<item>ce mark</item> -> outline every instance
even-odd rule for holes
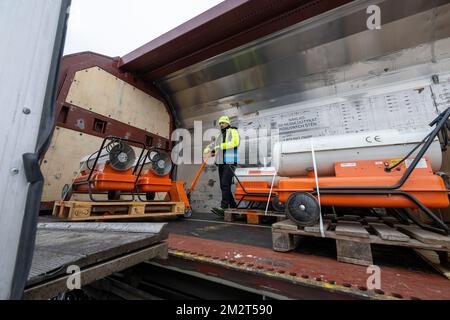
[[[381,139],[381,137],[380,136],[376,136],[372,137],[373,136],[370,136],[366,137],[366,142],[371,143],[373,143],[378,142],[378,143],[382,142]]]

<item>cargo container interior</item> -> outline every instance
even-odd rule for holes
[[[63,186],[78,174],[79,160],[96,149],[104,137],[113,135],[138,140],[157,147],[172,148],[171,135],[177,127],[193,131],[197,121],[202,121],[202,131],[216,127],[218,116],[227,115],[239,129],[278,129],[282,141],[306,138],[353,134],[390,129],[406,132],[426,130],[433,119],[450,105],[450,2],[446,0],[412,0],[348,1],[344,0],[284,1],[239,0],[224,2],[164,35],[122,57],[106,57],[90,51],[63,57],[57,96],[56,123],[52,141],[41,167],[46,179],[41,209],[51,211],[54,201],[59,199]],[[448,279],[438,274],[410,249],[374,246],[374,263],[383,267],[388,284],[380,292],[369,292],[365,286],[366,268],[335,262],[335,246],[326,239],[308,239],[300,249],[286,254],[272,252],[270,226],[251,226],[244,223],[227,223],[210,213],[210,209],[219,206],[221,195],[216,166],[207,166],[191,199],[194,217],[185,220],[169,219],[169,260],[146,263],[91,286],[88,291],[95,294],[113,290],[119,297],[155,297],[212,298],[207,292],[215,291],[218,298],[238,297],[263,298],[391,298],[450,299]],[[248,150],[239,154],[246,165],[252,167],[270,166],[273,143],[268,143],[269,157],[250,162],[252,137],[245,141]],[[367,29],[368,7],[374,3],[382,10],[382,29],[372,30]],[[192,181],[200,165],[179,165],[173,174],[173,180]],[[450,150],[443,155],[442,171],[450,176]],[[445,222],[450,223],[449,208],[436,211]],[[193,146],[193,154],[201,152],[208,142]]]

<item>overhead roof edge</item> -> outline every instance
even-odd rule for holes
[[[155,80],[192,65],[246,44],[343,5],[352,1],[350,0],[281,0],[277,1],[269,0],[227,0],[141,47],[122,57],[119,64],[121,70],[135,73],[148,81]]]

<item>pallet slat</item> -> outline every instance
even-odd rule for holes
[[[447,263],[447,265],[442,265],[439,256],[436,252],[428,250],[424,250],[416,249],[415,252],[420,256],[428,263],[437,271],[450,280],[450,267]]]
[[[320,233],[320,224],[317,224],[317,225],[310,227],[306,227],[303,229],[307,232],[316,233]],[[323,227],[324,231],[327,231],[331,225],[331,221],[324,221],[323,223]]]
[[[414,238],[424,243],[429,244],[437,244],[442,245],[450,249],[450,236],[445,236],[426,230],[413,226],[397,225],[397,229],[404,233],[409,235]]]
[[[116,220],[155,217],[164,217],[185,215],[185,205],[181,202],[106,202],[89,202],[67,201],[59,201],[54,204],[53,216],[70,221],[95,221]]]
[[[286,219],[286,215],[281,213],[267,212],[259,210],[239,209],[232,209],[228,210],[225,210],[224,221],[231,222],[235,221],[236,217],[240,217],[245,216],[247,220],[247,224],[258,225],[261,223],[261,219],[267,217],[272,217],[277,219],[277,221],[281,221]]]
[[[273,229],[284,230],[298,231],[298,226],[292,221],[290,220],[286,220],[273,224],[272,227]]]
[[[351,223],[346,222],[342,223],[339,223],[336,227],[336,234],[338,235],[342,235],[361,238],[368,238],[371,236],[370,235],[367,231],[361,224],[357,223]]]
[[[370,216],[369,216],[368,217],[364,217],[364,221],[368,223],[379,223],[383,221],[378,217]]]
[[[354,215],[345,215],[343,216],[338,218],[339,221],[358,221],[362,218],[360,216]]]
[[[373,228],[380,237],[381,239],[386,240],[395,241],[408,242],[410,239],[410,237],[400,232],[395,229],[388,226],[384,224],[376,223],[370,223],[369,225]]]
[[[383,222],[385,222],[385,223],[394,225],[399,223],[399,220],[397,218],[390,216],[386,216],[382,217]]]
[[[435,251],[441,254],[448,254],[450,250],[446,245],[450,238],[411,226],[403,226],[413,232],[413,231],[428,242],[422,242],[416,238],[421,237],[411,238],[402,232],[401,226],[396,225],[398,231],[386,224],[378,223],[370,223],[369,226],[375,230],[378,235],[371,235],[361,223],[352,221],[338,221],[337,224],[326,221],[325,237],[336,241],[338,261],[366,266],[372,264],[371,244],[377,244],[411,248],[421,250]],[[292,220],[286,220],[272,225],[273,245],[274,251],[286,252],[296,249],[300,243],[299,239],[303,237],[321,237],[320,231],[318,226],[307,228],[298,227]],[[335,232],[330,226],[335,227]],[[423,233],[417,230],[426,231]]]

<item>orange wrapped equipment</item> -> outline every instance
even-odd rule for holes
[[[138,180],[137,184],[137,188],[138,194],[145,193],[147,201],[155,201],[155,193],[167,193],[168,200],[175,202],[182,202],[185,204],[186,212],[185,216],[188,217],[192,215],[192,212],[189,199],[185,189],[185,182],[179,182],[170,180],[170,175],[159,176],[152,171],[148,171],[143,174]]]
[[[63,192],[63,199],[68,201],[73,193],[87,193],[94,202],[99,201],[94,198],[93,194],[108,193],[108,201],[120,201],[120,193],[129,193],[134,197],[135,186],[139,175],[137,169],[146,155],[144,156],[146,149],[145,145],[137,141],[115,137],[106,137],[98,151],[81,161],[80,172],[73,182],[71,186],[66,186]],[[142,150],[137,158],[134,149],[127,144],[132,143],[141,146]]]
[[[349,186],[363,187],[366,186],[392,186],[396,184],[407,169],[405,163],[398,167],[399,171],[386,172],[384,163],[388,163],[391,161],[359,161],[351,163],[336,163],[335,167],[336,177],[323,177],[319,178],[319,182],[320,188],[335,188]],[[445,208],[449,206],[448,191],[442,178],[432,173],[430,162],[426,159],[422,159],[423,166],[414,170],[408,180],[397,190],[408,193],[429,208]],[[400,194],[346,194],[327,194],[325,191],[321,196],[321,204],[325,206],[381,207],[390,208],[410,208],[417,209],[418,205],[410,199]],[[284,179],[280,180],[277,191],[280,201],[287,202],[293,192],[307,192],[312,193],[316,191],[316,182],[314,177]]]
[[[385,163],[391,163],[391,159],[383,161],[358,161],[350,163],[335,163],[335,169],[336,175],[331,177],[319,177],[319,183],[320,187],[371,186],[390,186],[396,184],[407,169],[404,163],[391,173],[385,171]],[[422,159],[421,167],[414,170],[409,178],[399,190],[411,194],[424,205],[430,208],[445,208],[449,206],[448,192],[443,179],[433,173],[428,159]],[[324,193],[321,197],[321,204],[325,206],[360,207],[412,208],[417,209],[418,205],[403,195],[384,195],[328,194]],[[273,188],[272,197],[285,204],[294,192],[314,193],[316,189],[316,181],[313,173],[307,177],[280,179],[277,185]],[[244,181],[237,185],[235,195],[238,200],[265,202],[270,192],[270,183],[263,181]]]
[[[157,151],[152,151],[149,155],[150,162],[144,165],[142,176],[138,179],[136,188],[139,193],[145,193],[147,201],[153,201],[155,198],[155,193],[160,192],[168,192],[168,198],[172,201],[184,202],[188,216],[192,214],[190,202],[190,193],[194,190],[199,178],[205,167],[207,159],[204,161],[192,183],[189,189],[186,191],[186,183],[181,181],[172,181],[169,174],[172,168],[172,162],[167,154]]]
[[[97,194],[108,193],[108,201],[120,201],[121,192],[132,195],[134,201],[136,194],[141,201],[140,195],[144,193],[147,201],[155,201],[155,193],[167,193],[166,199],[175,202],[183,202],[186,208],[185,217],[190,217],[192,213],[189,197],[190,192],[194,189],[199,177],[205,166],[206,161],[201,167],[189,190],[185,189],[186,183],[181,181],[173,181],[170,176],[173,164],[168,153],[156,148],[147,148],[144,144],[134,141],[113,137],[106,137],[99,150],[95,153],[81,161],[80,173],[74,180],[71,186],[66,186],[63,195],[63,200],[70,200],[72,193],[87,193],[93,202],[98,202],[92,195]],[[126,142],[141,145],[143,149],[137,159],[134,150]]]
[[[172,181],[169,175],[163,176],[157,176],[154,172],[150,171],[143,174],[140,178],[137,183],[137,187],[140,193],[152,193],[165,192],[169,192],[172,186]]]
[[[87,193],[89,190],[89,185],[91,190],[95,190],[95,192],[106,192],[113,191],[132,192],[134,189],[136,177],[133,174],[133,169],[128,169],[127,171],[119,172],[116,171],[109,166],[105,166],[101,171],[96,170],[93,174],[90,180],[90,184],[81,184],[77,185],[72,189],[77,193]],[[74,180],[75,183],[84,181],[90,176],[90,171],[83,171],[80,176]]]
[[[139,193],[145,193],[148,201],[153,201],[155,198],[155,193],[162,192],[169,192],[172,187],[172,182],[170,175],[172,168],[172,162],[168,153],[161,150],[153,149],[149,150],[148,154],[140,171],[141,175],[137,181],[136,188]]]
[[[359,161],[348,163],[339,162],[335,164],[336,176],[319,177],[318,182],[321,196],[319,205],[317,198],[316,180],[313,173],[305,177],[280,179],[270,193],[271,183],[264,181],[243,181],[238,184],[235,194],[237,200],[263,203],[267,203],[269,197],[274,209],[278,211],[286,211],[289,217],[300,225],[311,225],[317,223],[321,206],[382,208],[401,208],[420,209],[431,215],[435,215],[428,209],[447,208],[450,204],[447,188],[442,178],[434,174],[428,159],[424,158],[400,187],[389,191],[389,186],[395,186],[401,179],[407,170],[407,166],[404,162],[391,172],[386,172],[386,164],[390,164],[392,160],[378,161]],[[309,211],[310,215],[304,216],[303,211]],[[364,187],[379,188],[371,190]],[[445,229],[443,222],[440,226]],[[349,186],[353,186],[350,190]]]
[[[385,208],[401,208],[420,209],[433,221],[438,228],[423,225],[411,216],[410,217],[424,228],[448,234],[450,230],[446,224],[432,212],[429,208],[447,208],[449,204],[449,192],[442,177],[434,173],[429,159],[424,157],[430,146],[440,133],[443,138],[443,150],[448,144],[448,130],[450,130],[450,107],[433,121],[430,125],[436,128],[402,160],[384,159],[338,162],[334,166],[335,176],[316,177],[313,170],[307,177],[280,178],[275,186],[266,181],[239,181],[235,194],[238,201],[265,202],[272,201],[274,209],[281,208],[284,203],[286,213],[290,219],[302,226],[309,226],[317,223],[320,217],[321,205],[326,206]],[[313,160],[315,159],[312,149]]]

